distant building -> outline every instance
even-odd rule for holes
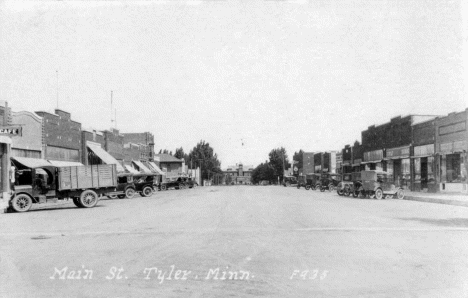
[[[154,157],[154,161],[165,174],[166,178],[175,177],[184,174],[185,163],[184,160],[180,159],[168,154],[155,154]]]
[[[141,145],[142,146],[139,148],[140,154],[139,160],[144,160],[153,161],[154,157],[154,135],[149,132],[144,132],[142,133],[122,133],[124,140],[124,144],[129,144],[129,143]]]
[[[250,165],[249,166],[245,166],[244,167],[242,163],[239,163],[234,166],[230,166],[223,170],[223,178],[226,184],[230,182],[234,184],[251,184],[251,176],[252,172],[254,169],[254,167]]]

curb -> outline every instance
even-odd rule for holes
[[[405,200],[417,201],[424,202],[440,204],[444,204],[451,205],[459,206],[468,207],[468,201],[453,200],[443,199],[433,198],[421,197],[409,196],[405,196],[404,199]]]

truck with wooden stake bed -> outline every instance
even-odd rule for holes
[[[80,208],[92,208],[97,204],[101,196],[114,192],[117,186],[117,178],[116,165],[110,164],[99,165],[79,166],[56,166],[44,159],[12,157],[12,165],[14,169],[14,177],[12,180],[12,194],[9,203],[9,211],[26,212],[35,204],[51,202],[57,202],[57,200],[72,199],[75,205]]]

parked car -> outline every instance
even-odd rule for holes
[[[187,186],[188,184],[188,188],[194,188],[198,186],[198,183],[195,181],[196,180],[190,177],[187,178],[186,177],[184,181]]]
[[[298,178],[298,183],[297,187],[299,190],[302,186],[303,187],[307,190],[312,189],[315,187],[314,179],[313,179],[315,174],[309,174],[305,175],[300,175]]]
[[[325,191],[326,190],[333,191],[337,186],[342,179],[341,175],[340,174],[328,173],[322,173],[320,179],[320,185],[319,187],[321,192]]]
[[[121,199],[126,198],[130,199],[133,198],[136,192],[136,188],[133,177],[136,174],[128,173],[121,173],[117,175],[117,186],[114,192],[108,194],[107,196],[112,199],[118,198]]]
[[[179,189],[183,189],[188,188],[187,184],[184,181],[183,177],[174,177],[176,178],[171,178],[162,183],[161,182],[160,190],[167,190],[171,188]]]
[[[294,176],[284,176],[283,179],[283,186],[287,187],[290,186],[294,186],[298,184],[298,181],[296,177]]]
[[[342,175],[342,181],[339,182],[336,188],[338,195],[342,196],[345,195],[349,196],[350,195],[350,191],[349,191],[352,187],[353,184],[352,179],[352,173],[346,173]]]
[[[157,188],[157,180],[156,182],[157,175],[155,174],[135,174],[133,177],[134,182],[135,186],[135,191],[139,193],[142,197],[147,197],[152,195]]]
[[[394,184],[393,176],[387,172],[381,171],[371,170],[373,171],[361,171],[362,186],[360,191],[362,195],[377,199],[379,200],[383,198],[388,199],[395,197],[399,199],[403,199],[405,195],[403,188]]]

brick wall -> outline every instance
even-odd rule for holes
[[[39,111],[35,113],[43,118],[43,122],[44,144],[47,146],[51,146],[70,149],[81,150],[81,123],[74,121],[70,119],[70,114],[56,110],[56,112],[61,114],[53,114],[46,112]]]
[[[105,143],[105,150],[115,158],[118,160],[124,160],[124,139],[123,135],[121,135],[119,131],[115,129],[111,129],[113,130],[108,130],[104,131]]]
[[[418,146],[422,145],[431,144],[435,143],[435,120],[431,120],[413,125],[413,134],[412,138],[413,144],[414,146]]]

